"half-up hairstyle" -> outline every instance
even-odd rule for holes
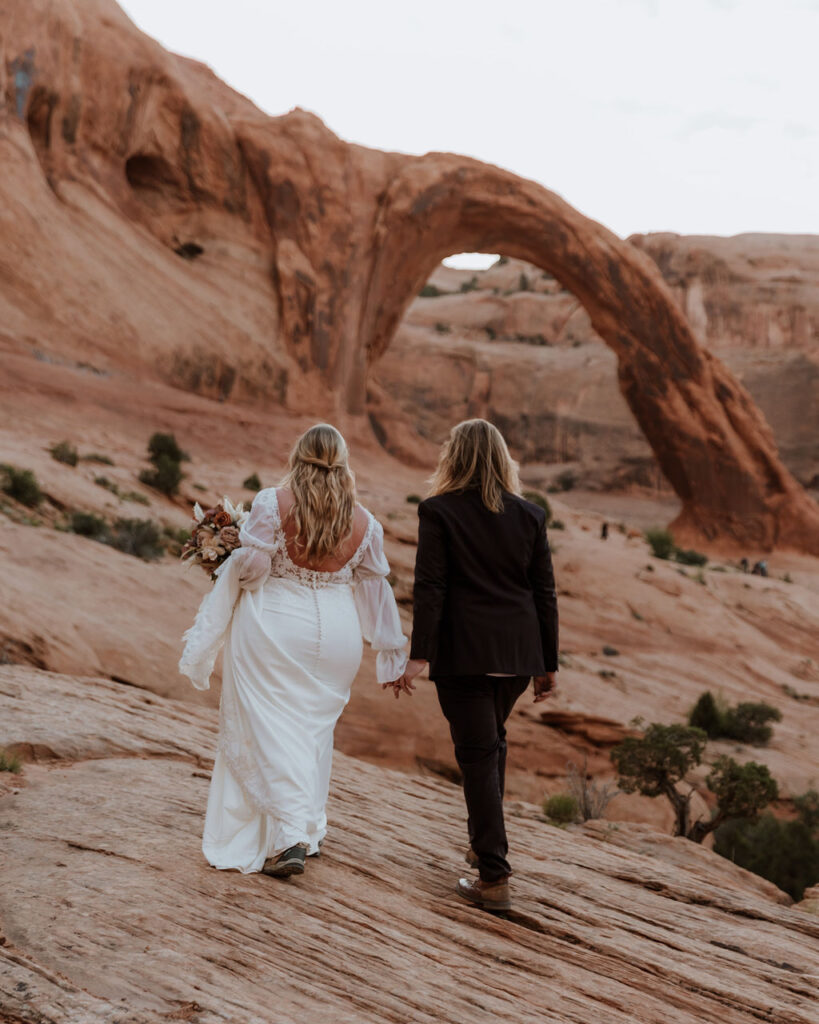
[[[494,425],[484,419],[471,419],[462,422],[453,427],[447,440],[442,447],[437,468],[430,482],[430,495],[466,490],[472,487],[479,487],[483,504],[493,512],[503,512],[503,492],[519,494],[518,465],[511,457],[502,434]]]
[[[349,466],[346,442],[338,430],[330,424],[321,423],[310,428],[297,440],[290,454],[287,472],[280,485],[291,489],[294,500],[287,517],[296,525],[294,543],[307,562],[318,562],[335,553],[344,541],[351,537],[356,502],[355,479]]]

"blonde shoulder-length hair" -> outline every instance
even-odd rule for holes
[[[429,496],[464,490],[471,487],[479,488],[484,505],[493,512],[503,512],[503,492],[518,494],[520,490],[517,462],[511,457],[502,434],[492,423],[482,419],[469,419],[454,426],[442,447],[437,468],[430,481]]]
[[[291,489],[294,501],[286,517],[295,525],[294,543],[307,562],[318,562],[334,554],[352,534],[356,502],[355,477],[349,466],[347,445],[341,433],[330,424],[320,423],[308,429],[295,443],[290,453],[287,472],[279,485]]]

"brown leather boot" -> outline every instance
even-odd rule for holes
[[[479,864],[479,858],[470,844],[467,850],[465,856],[466,863],[473,868],[477,868]]]
[[[472,880],[460,878],[455,891],[463,898],[482,909],[495,912],[510,910],[512,905],[510,895],[508,878],[486,883],[480,879]]]

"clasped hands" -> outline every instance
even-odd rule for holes
[[[395,681],[382,683],[382,691],[388,687],[392,687],[396,700],[402,691],[411,696],[415,689],[414,680],[429,663],[425,660],[414,660],[410,659],[402,676]],[[554,694],[556,687],[556,680],[554,671],[533,677],[534,696],[533,700],[537,703],[544,701]]]

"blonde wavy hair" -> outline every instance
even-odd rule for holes
[[[488,421],[476,418],[464,421],[453,427],[441,450],[437,468],[430,481],[430,496],[479,487],[484,505],[492,511],[499,513],[503,511],[503,492],[519,494],[520,488],[517,462],[511,458],[505,441],[499,430]]]
[[[297,440],[290,453],[287,472],[280,485],[291,489],[294,501],[286,517],[295,524],[295,545],[307,562],[318,562],[334,553],[352,534],[356,502],[355,479],[348,463],[348,451],[346,443],[340,432],[330,424],[320,423],[310,428]]]

